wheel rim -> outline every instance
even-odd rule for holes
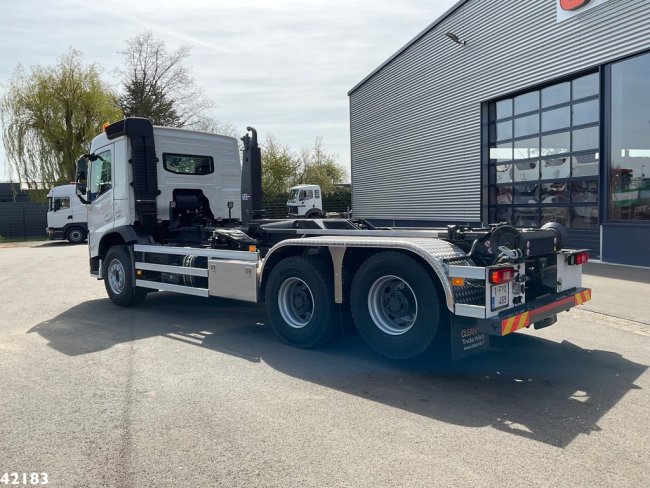
[[[418,313],[418,304],[415,294],[409,284],[397,276],[389,275],[377,279],[371,287],[368,296],[368,307],[371,318],[377,327],[384,333],[395,336],[404,334],[410,330],[416,322]]]
[[[121,261],[115,259],[110,262],[108,269],[108,274],[107,272],[108,282],[110,287],[113,292],[118,295],[122,293],[125,287],[125,271]]]
[[[312,292],[306,283],[299,278],[293,277],[284,281],[280,288],[278,295],[278,304],[280,313],[285,322],[293,328],[300,329],[308,325],[313,315],[314,307],[314,301]]]
[[[72,241],[80,241],[82,237],[82,236],[81,232],[77,230],[74,230],[70,232],[70,237]]]

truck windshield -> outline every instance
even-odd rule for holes
[[[299,193],[299,190],[297,189],[292,189],[289,196],[289,201],[297,201]]]

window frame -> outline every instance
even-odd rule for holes
[[[200,176],[198,177],[209,175],[215,173],[215,167],[214,160],[213,156],[205,155],[194,154],[176,153],[163,153],[162,157],[163,163],[163,169],[168,172],[176,175],[187,176]],[[169,168],[167,159],[172,157],[191,158],[197,158],[206,159],[209,161],[210,169],[208,172],[201,173],[193,172],[194,173],[187,172],[183,172],[175,171]]]
[[[489,101],[483,104],[483,134],[482,138],[484,159],[483,170],[483,186],[486,190],[482,197],[484,216],[490,221],[499,214],[510,215],[513,222],[518,211],[528,209],[537,211],[538,222],[542,221],[545,208],[568,208],[568,228],[573,228],[574,208],[597,207],[598,213],[597,227],[603,223],[605,214],[601,208],[604,198],[602,178],[604,163],[602,137],[605,132],[602,72],[602,67],[589,69],[575,74]],[[537,165],[538,180],[518,181],[514,171],[510,180],[497,183],[496,168],[510,166],[534,161]],[[597,202],[573,202],[572,183],[581,181],[597,181],[598,195]],[[568,132],[569,151],[558,155],[543,155],[542,137]],[[597,147],[589,150],[574,151],[574,131],[595,127],[599,131]],[[543,179],[542,172],[543,160],[566,156],[569,171],[560,178]],[[598,104],[598,121],[574,125],[574,105],[594,101]],[[543,114],[562,108],[569,108],[569,126],[543,131]],[[583,157],[592,154],[598,154],[598,174],[573,177],[575,157]],[[541,197],[542,185],[554,184],[567,185],[568,191],[568,201],[560,203],[555,202],[543,203]],[[543,100],[544,89],[569,82],[569,100],[559,103],[544,105]],[[595,74],[599,81],[599,93],[585,96],[574,94],[574,81]],[[514,195],[515,187],[522,184],[537,185],[538,202],[529,204],[517,203]],[[539,132],[515,137],[515,121],[521,117],[538,116]],[[537,110],[515,114],[515,99],[523,95],[536,92],[539,98]],[[528,158],[517,159],[517,142],[538,139],[538,149],[531,151]],[[497,124],[511,123],[512,137],[499,139],[497,135]],[[513,148],[511,161],[492,157],[498,155],[503,156],[504,152],[493,151],[500,146],[504,148],[509,145]],[[497,105],[505,102],[511,106],[510,115],[497,118]],[[497,195],[510,191],[513,197],[511,203],[497,203]]]
[[[612,136],[612,95],[613,91],[612,86],[612,69],[613,65],[644,56],[650,56],[650,50],[647,50],[628,56],[613,60],[602,67],[603,75],[601,81],[601,88],[603,95],[601,102],[601,114],[604,122],[601,134],[601,145],[605,160],[601,170],[601,186],[603,192],[599,201],[599,209],[602,215],[601,222],[611,225],[618,226],[635,226],[646,227],[650,226],[650,220],[612,218],[611,213],[611,155],[613,147]]]

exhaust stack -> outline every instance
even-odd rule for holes
[[[246,134],[241,138],[244,147],[242,161],[241,188],[241,200],[242,224],[247,224],[254,219],[262,218],[262,195],[261,172],[261,152],[257,140],[257,133],[255,129],[251,127],[246,128],[252,135]]]

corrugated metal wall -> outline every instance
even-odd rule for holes
[[[481,221],[481,103],[505,95],[631,54],[650,49],[650,0],[612,0],[577,17],[560,23],[556,22],[556,0],[501,2],[490,0],[470,0],[401,53],[353,91],[350,95],[353,207],[356,216],[365,218],[446,221]],[[451,31],[468,42],[464,47],[455,44],[444,35]]]
[[[27,240],[31,238],[46,238],[47,216],[47,204],[32,203],[28,202],[16,203],[10,203],[0,202],[0,236],[6,239],[17,240]]]

